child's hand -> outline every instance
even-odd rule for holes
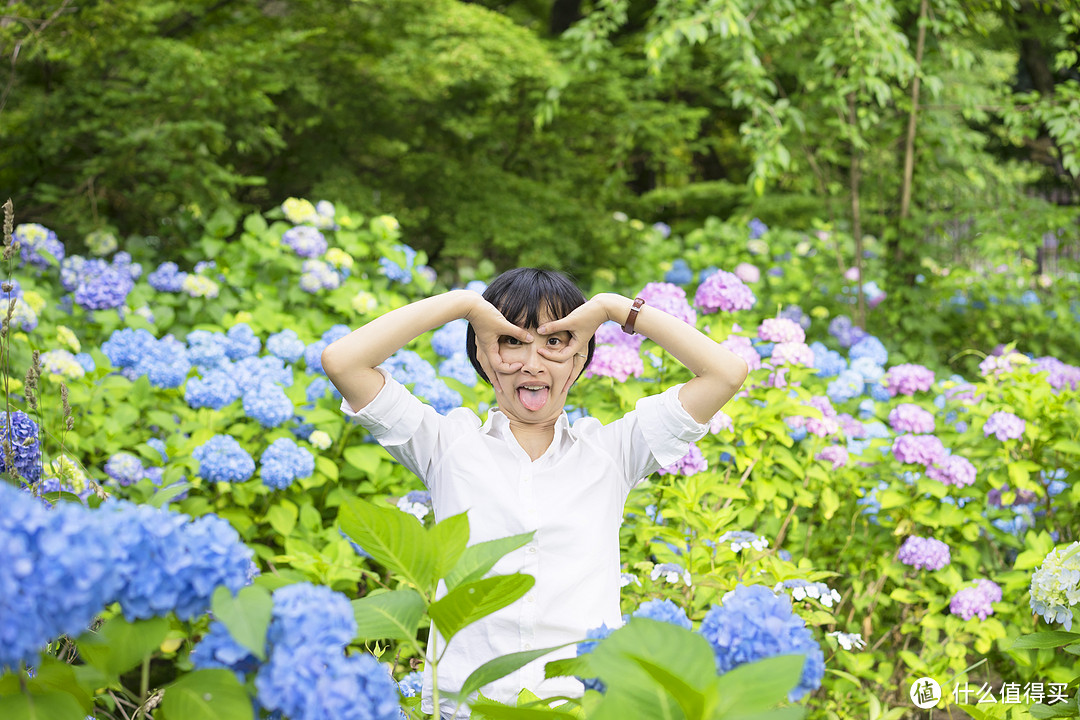
[[[599,326],[608,320],[608,313],[598,295],[577,308],[564,318],[546,323],[537,328],[537,333],[543,335],[551,335],[558,332],[568,332],[571,340],[555,348],[545,345],[537,350],[544,357],[554,361],[563,362],[574,359],[576,355],[587,356],[589,342]]]
[[[464,318],[471,324],[476,335],[476,348],[478,361],[493,385],[499,387],[498,372],[507,373],[515,372],[523,366],[521,362],[510,363],[503,360],[500,351],[500,339],[507,336],[515,337],[522,342],[532,342],[532,335],[522,328],[509,322],[494,305],[478,296],[477,302]]]

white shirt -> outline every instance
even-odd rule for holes
[[[380,368],[386,383],[375,399],[356,413],[343,399],[341,411],[358,420],[389,453],[422,480],[431,494],[436,522],[467,511],[471,544],[535,530],[534,539],[495,564],[491,574],[524,573],[535,577],[535,585],[523,598],[458,632],[439,665],[439,690],[457,691],[471,672],[485,662],[501,655],[583,640],[588,630],[605,624],[610,628],[621,626],[619,530],[628,493],[643,477],[685,456],[689,443],[704,436],[710,426],[696,422],[678,400],[679,385],[638,401],[635,409],[607,426],[588,416],[570,425],[565,412],[557,419],[553,442],[542,456],[533,462],[514,437],[507,417],[494,407],[484,422],[470,409],[458,408],[443,416],[410,394],[408,390]],[[543,667],[548,661],[576,655],[576,647],[570,644],[481,689],[486,696],[512,704],[523,687],[542,697],[582,695],[584,689],[577,679],[564,677],[545,680]],[[422,711],[432,713],[430,657],[425,669]],[[456,703],[441,702],[443,713],[451,713]],[[441,582],[438,596],[447,592]]]

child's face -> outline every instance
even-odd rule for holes
[[[514,373],[498,373],[499,381],[495,386],[496,397],[499,408],[512,418],[531,423],[555,420],[561,413],[566,402],[568,379],[582,365],[571,360],[560,362],[543,357],[537,349],[544,346],[559,350],[570,338],[569,332],[561,332],[548,335],[539,335],[534,328],[525,328],[533,335],[533,341],[528,343],[506,336],[500,339],[500,353],[503,361],[513,364],[522,363],[521,368]],[[541,317],[542,323],[554,319],[549,317]]]

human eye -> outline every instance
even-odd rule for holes
[[[563,344],[563,340],[561,337],[553,336],[547,339],[547,346],[557,347]]]
[[[521,341],[516,338],[512,336],[502,336],[500,339],[500,344],[503,344],[514,347],[521,345]]]

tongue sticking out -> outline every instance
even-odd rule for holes
[[[549,390],[546,386],[539,390],[530,390],[520,386],[517,391],[519,399],[528,410],[536,411],[542,408],[548,398]]]

